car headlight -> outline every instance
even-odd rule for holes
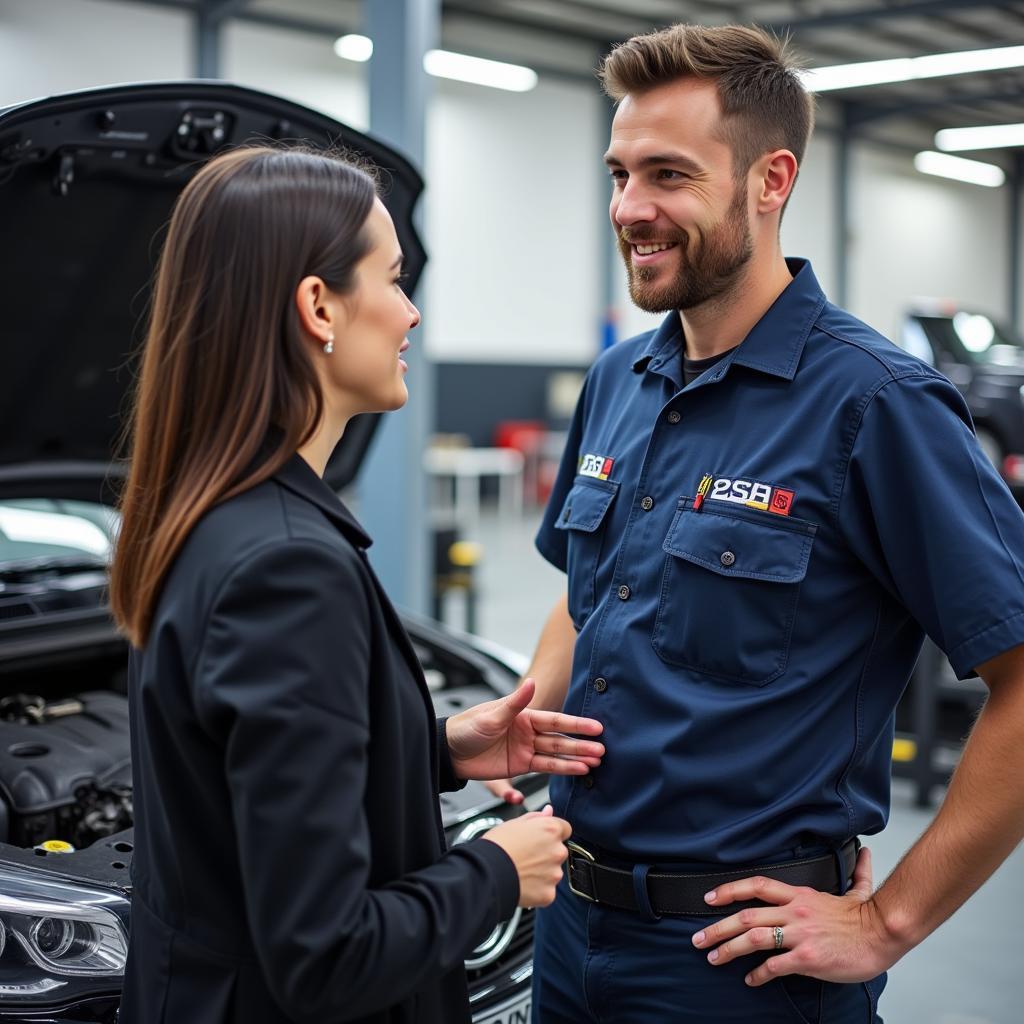
[[[74,997],[119,986],[127,955],[127,934],[128,900],[119,893],[90,887],[8,864],[0,866],[0,1000],[10,1003],[52,1002],[55,998]]]

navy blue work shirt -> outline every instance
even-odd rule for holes
[[[894,712],[927,632],[964,678],[980,663],[1024,641],[1024,517],[977,443],[964,399],[947,379],[826,300],[807,262],[789,260],[794,279],[738,347],[684,388],[681,320],[673,311],[659,328],[604,352],[588,374],[536,546],[546,558],[568,574],[569,611],[578,632],[565,710],[602,720],[607,755],[589,779],[552,778],[553,807],[572,822],[576,838],[633,861],[744,864],[840,844],[853,835],[879,832],[888,818]]]

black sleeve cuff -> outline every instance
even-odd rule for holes
[[[439,792],[454,792],[464,788],[468,780],[458,778],[455,774],[446,737],[446,727],[447,717],[437,719],[437,736]]]

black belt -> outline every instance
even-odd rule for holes
[[[648,871],[646,875],[646,892],[651,911],[656,915],[721,916],[750,907],[762,907],[767,904],[756,900],[735,902],[725,907],[712,907],[703,900],[705,893],[726,883],[756,875],[772,878],[794,886],[803,886],[835,894],[845,892],[852,876],[860,843],[852,838],[838,852],[776,864],[733,868],[711,872],[677,873]],[[569,841],[568,882],[572,892],[588,901],[621,909],[644,913],[648,908],[640,904],[635,887],[633,871],[601,864],[580,843]],[[838,873],[841,862],[843,877]]]

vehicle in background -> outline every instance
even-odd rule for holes
[[[983,313],[959,308],[948,303],[921,303],[906,314],[898,344],[948,377],[964,395],[973,418],[979,442],[1020,503],[1024,504],[1024,340],[1010,327]]]

